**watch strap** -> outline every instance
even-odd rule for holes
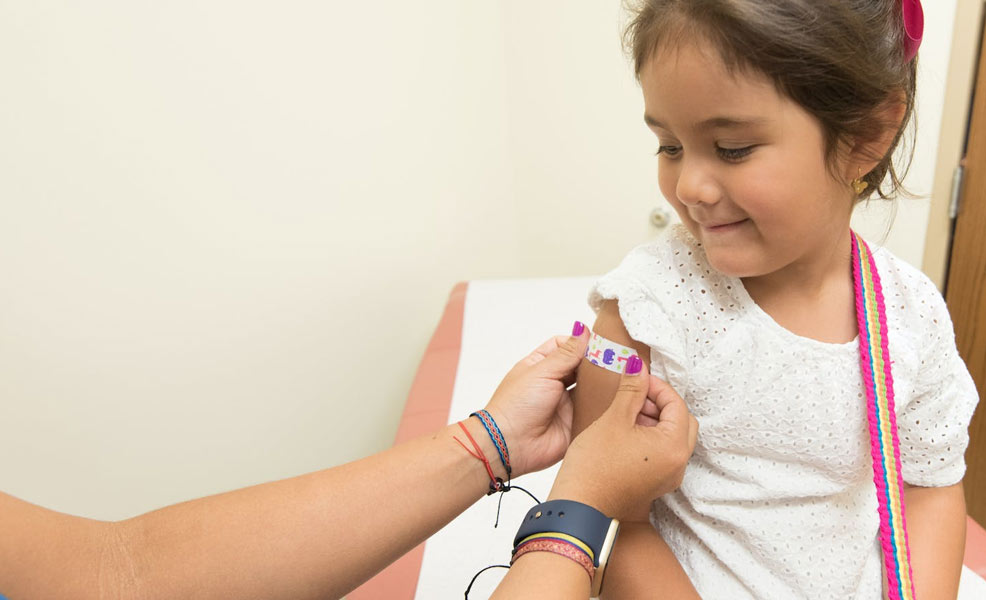
[[[537,505],[528,511],[514,539],[514,548],[526,539],[540,534],[555,533],[570,537],[581,542],[588,550],[594,566],[598,568],[601,553],[613,520],[591,506],[570,500],[553,500]]]

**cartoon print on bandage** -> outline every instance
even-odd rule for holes
[[[624,373],[626,364],[631,356],[636,356],[637,352],[633,349],[604,338],[593,332],[586,353],[586,358],[593,364],[619,374]]]

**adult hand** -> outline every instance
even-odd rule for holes
[[[575,321],[572,337],[558,336],[547,341],[515,365],[503,379],[486,408],[500,427],[508,447],[514,476],[543,469],[555,463],[563,456],[570,441],[573,410],[572,399],[567,389],[574,384],[576,370],[586,351],[589,339],[588,329],[580,322]]]
[[[639,512],[654,499],[680,487],[686,466],[696,443],[698,424],[678,394],[664,381],[649,375],[647,368],[637,359],[640,372],[623,374],[613,403],[600,417],[573,440],[567,452],[549,498],[570,499],[593,506],[608,516],[622,520],[647,518]],[[642,418],[642,409],[648,399],[653,401],[657,415],[656,425],[652,417]],[[628,372],[634,369],[628,363]]]

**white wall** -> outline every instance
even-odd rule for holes
[[[655,233],[646,218],[658,201],[652,136],[641,123],[642,101],[620,47],[619,2],[437,0],[430,2],[195,2],[141,3],[101,0],[80,4],[39,0],[0,4],[0,325],[0,489],[46,506],[99,518],[121,518],[176,501],[336,464],[389,446],[415,367],[453,283],[467,279],[600,273],[615,264],[627,249]],[[911,259],[924,233],[919,219],[897,250]],[[559,314],[559,333],[571,324]]]

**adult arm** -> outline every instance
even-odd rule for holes
[[[667,384],[655,377],[649,377],[645,366],[639,375],[627,374],[617,377],[618,388],[611,404],[604,413],[573,440],[549,496],[549,500],[560,499],[574,500],[594,507],[609,516],[622,519],[635,512],[640,504],[671,491],[679,486],[696,441],[698,423],[688,412],[684,402]],[[517,560],[492,596],[493,600],[567,600],[590,597],[590,580],[585,570],[572,560],[547,552],[530,552]],[[651,402],[656,408],[657,419],[641,423],[640,418],[645,402]],[[662,564],[649,564],[649,571],[663,578]],[[622,527],[615,548],[620,548],[626,540]],[[676,597],[662,586],[664,599]],[[607,568],[604,590],[610,585],[610,576]],[[676,561],[670,566],[680,569]]]
[[[453,437],[471,445],[458,426],[451,426],[370,457],[326,470],[178,504],[120,522],[100,522],[53,512],[6,495],[0,497],[0,594],[13,598],[260,598],[339,598],[445,525],[489,490],[489,480],[483,465],[465,451]],[[551,465],[562,456],[570,438],[571,404],[567,391],[589,340],[586,331],[576,336],[553,339],[518,363],[506,376],[487,407],[501,427],[510,447],[514,476]],[[477,419],[468,419],[465,424],[490,460],[496,475],[506,478],[492,442]]]
[[[489,480],[480,463],[461,449],[451,437],[456,435],[468,443],[460,430],[449,427],[433,435],[419,438],[380,454],[334,468],[174,505],[121,522],[99,522],[50,511],[6,495],[0,496],[0,527],[5,531],[0,542],[0,561],[4,565],[0,593],[11,598],[289,598],[339,598],[430,535],[483,495]],[[496,453],[472,423],[467,425],[488,456]]]

